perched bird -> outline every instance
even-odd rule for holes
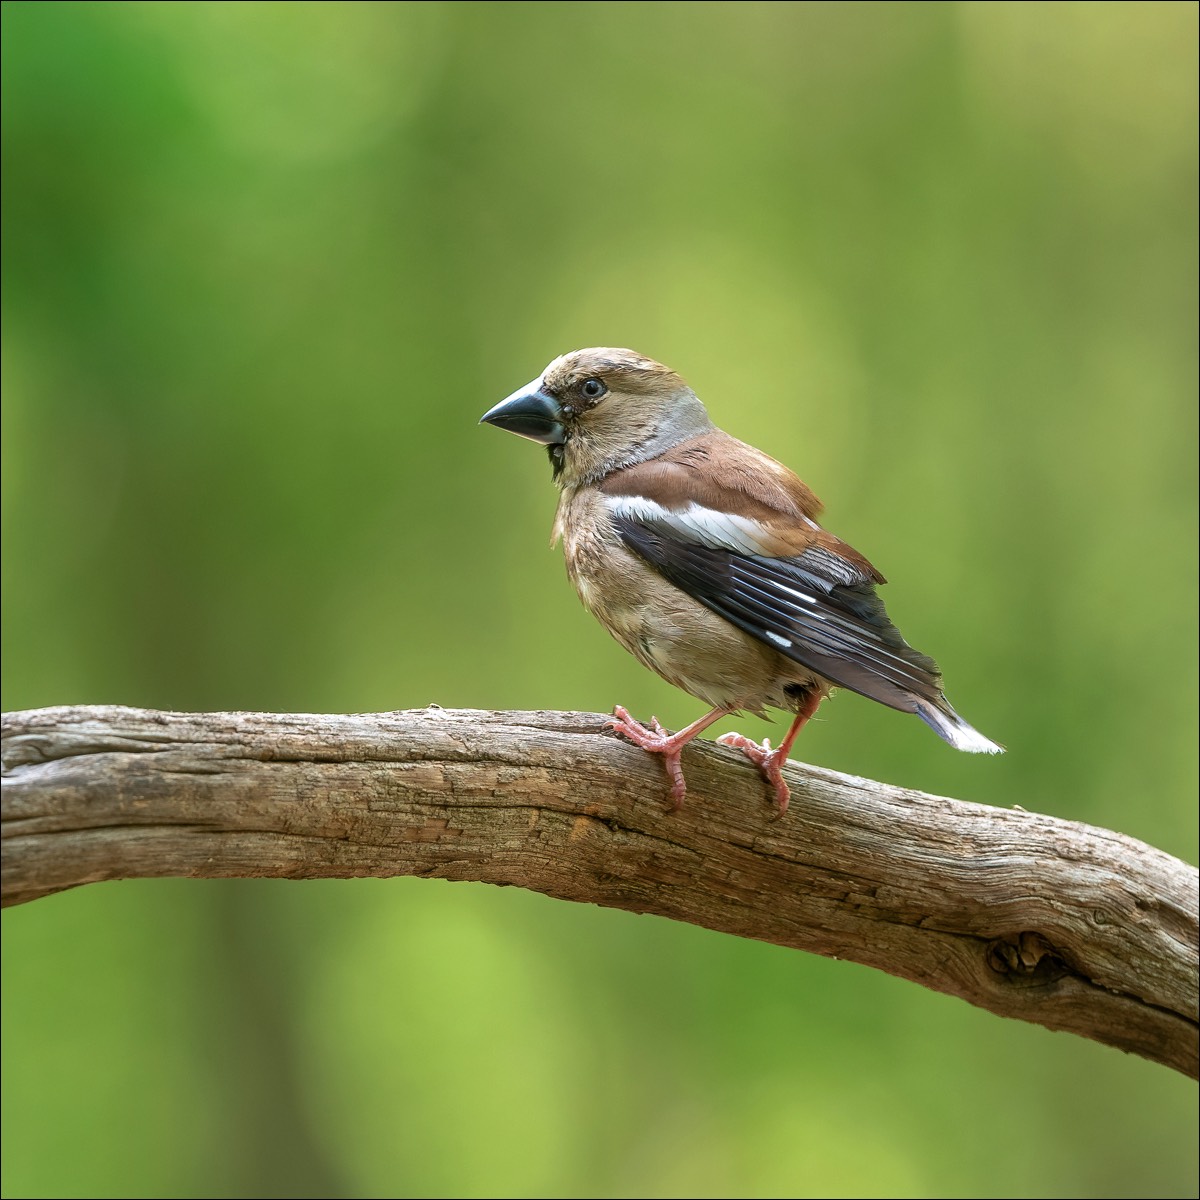
[[[666,680],[711,706],[711,711],[672,736],[653,718],[648,729],[617,705],[609,725],[641,748],[663,756],[676,809],[686,794],[680,752],[702,730],[731,713],[779,708],[796,714],[778,749],[732,733],[717,740],[741,749],[761,768],[783,813],[790,794],[781,772],[796,736],[834,686],[847,688],[898,710],[916,714],[949,744],[963,751],[997,753],[1003,750],[962,719],[946,699],[938,665],[905,642],[874,590],[886,580],[865,557],[816,523],[823,506],[810,489],[782,464],[715,427],[701,401],[682,378],[663,365],[626,348],[589,348],[562,355],[480,420],[547,446],[560,496],[551,544],[563,539],[567,571],[584,605],[629,652]]]

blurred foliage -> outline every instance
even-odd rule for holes
[[[827,502],[829,523],[889,574],[888,606],[913,643],[939,657],[963,714],[1011,749],[1001,761],[951,753],[916,722],[848,695],[830,702],[797,749],[809,761],[922,789],[1104,824],[1196,861],[1196,5],[1112,4],[6,3],[3,7],[3,706],[106,701],[179,709],[374,710],[425,705],[607,709],[617,700],[678,727],[700,708],[637,666],[580,608],[546,542],[555,497],[543,453],[475,423],[484,410],[567,348],[628,344],[681,370],[725,428],[793,465]],[[875,972],[676,925],[483,887],[408,880],[292,884],[136,883],[88,888],[5,913],[3,928],[3,1194],[11,1196],[1195,1196],[1196,1088],[1165,1070],[1091,1044],[996,1018]]]

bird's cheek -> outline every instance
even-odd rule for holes
[[[561,452],[563,469],[569,478],[574,478],[586,473],[588,468],[594,457],[594,453],[590,437],[587,431],[577,425],[568,429],[566,439],[560,448]]]

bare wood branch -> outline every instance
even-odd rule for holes
[[[864,963],[991,1010],[1113,1045],[1197,1077],[1198,876],[1195,868],[1121,834],[1022,811],[995,809],[791,764],[792,808],[776,821],[757,773],[733,752],[705,742],[688,751],[689,800],[679,814],[664,811],[664,780],[659,762],[603,731],[603,718],[593,714],[426,710],[355,716],[166,713],[115,707],[65,707],[7,714],[3,723],[3,904],[16,904],[93,881],[147,877],[334,877],[414,875],[522,886],[552,896],[670,917],[721,931]]]

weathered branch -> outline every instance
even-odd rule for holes
[[[3,723],[3,904],[15,904],[89,882],[134,877],[334,877],[415,875],[523,886],[552,896],[649,913],[870,965],[1008,1016],[1090,1037],[1197,1076],[1197,871],[1122,834],[1017,810],[1002,810],[913,792],[797,764],[788,771],[794,799],[785,819],[775,820],[758,775],[739,755],[710,743],[696,744],[686,757],[690,795],[681,813],[666,812],[661,764],[603,731],[603,717],[590,714],[427,710],[356,716],[164,713],[115,707],[66,707],[8,714]]]

